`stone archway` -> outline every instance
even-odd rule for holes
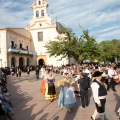
[[[14,67],[16,66],[16,61],[15,57],[12,57],[11,60],[11,66]]]
[[[21,57],[19,59],[19,66],[21,69],[24,65],[24,59],[25,58]]]
[[[45,63],[44,59],[39,59],[38,64],[41,66],[45,65]]]

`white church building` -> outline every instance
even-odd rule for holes
[[[45,1],[47,0],[36,0],[32,5],[33,12],[33,16],[28,27],[24,28],[0,28],[0,67],[6,67],[19,66],[38,65],[48,65],[59,66],[63,65],[68,64],[68,59],[64,58],[60,61],[58,60],[62,57],[53,57],[55,56],[49,57],[49,54],[45,53],[47,52],[45,47],[44,47],[46,43],[50,40],[56,40],[57,36],[60,36],[59,29],[60,27],[64,27],[58,22],[52,23],[52,21],[47,11],[48,5],[49,4]]]

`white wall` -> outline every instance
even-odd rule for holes
[[[7,52],[6,39],[6,30],[0,30],[0,46],[1,50],[0,57],[1,61],[0,59],[0,67],[5,67],[7,64]]]
[[[34,53],[37,55],[40,55],[42,52],[42,55],[46,55],[47,57],[47,64],[49,65],[60,66],[64,64],[65,65],[66,63],[67,65],[66,60],[65,58],[60,61],[58,60],[62,57],[58,56],[60,57],[49,57],[49,54],[46,53],[46,48],[44,47],[46,43],[50,40],[55,40],[55,38],[59,35],[57,31],[56,32],[56,27],[53,28],[52,26],[51,28],[35,30],[31,30],[31,32],[32,40],[33,40],[31,45],[32,45],[31,47],[33,51],[34,49]],[[43,41],[38,41],[38,32],[43,32]],[[35,60],[35,55],[34,58]]]

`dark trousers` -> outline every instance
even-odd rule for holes
[[[111,78],[110,81],[107,86],[107,90],[109,90],[111,87],[114,92],[115,90],[115,88],[116,84],[113,78]]]
[[[30,74],[30,71],[27,71],[27,74]]]
[[[16,73],[16,77],[18,77],[18,73]]]
[[[80,91],[81,99],[81,103],[83,108],[85,108],[86,105],[87,107],[89,103],[88,94],[88,90],[82,90],[84,91]]]
[[[37,74],[36,73],[36,78],[39,79],[39,75]]]
[[[104,113],[105,111],[105,107],[106,99],[100,99],[100,102],[102,106],[100,108],[97,103],[95,103],[96,107],[98,113]]]
[[[19,73],[19,77],[21,77],[21,73]]]

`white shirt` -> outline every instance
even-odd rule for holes
[[[45,71],[45,68],[42,67],[41,70],[40,70],[42,75],[44,75]]]
[[[113,69],[109,69],[108,72],[108,76],[111,77],[114,75],[117,75],[116,71]]]
[[[94,82],[91,84],[91,88],[92,90],[93,96],[95,103],[100,104],[100,102],[98,94],[98,90],[100,86],[99,87],[98,83]]]

